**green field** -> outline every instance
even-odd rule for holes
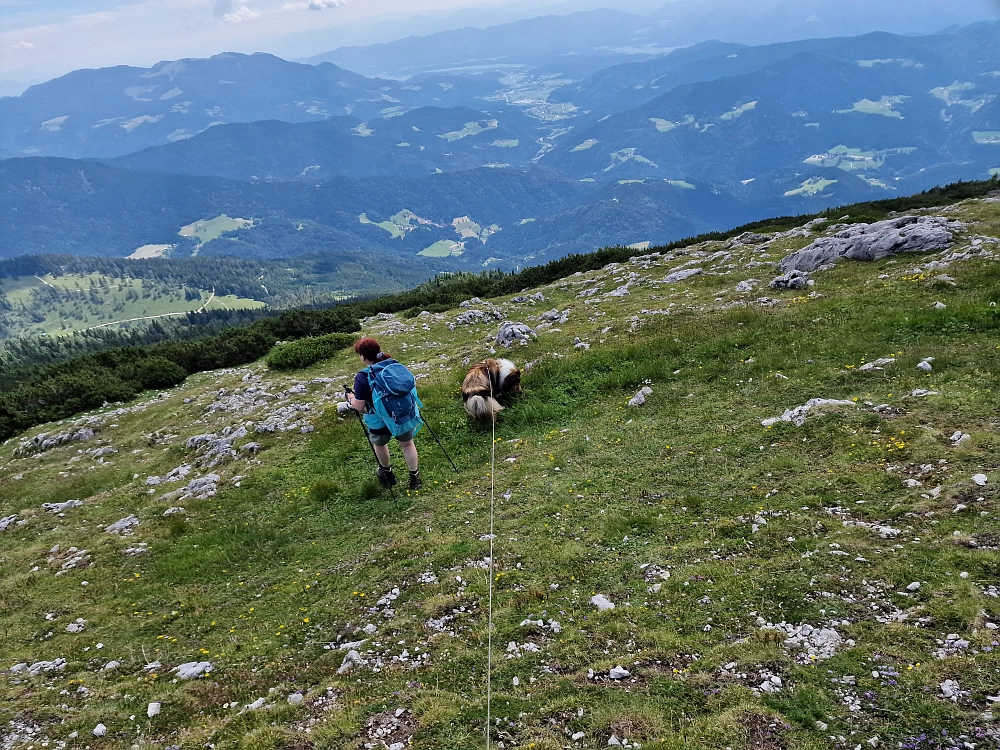
[[[848,172],[853,172],[880,169],[885,163],[887,157],[892,155],[913,153],[916,149],[912,147],[889,149],[878,151],[871,151],[839,145],[828,152],[811,156],[802,162],[814,166],[835,167]]]
[[[441,240],[428,247],[418,253],[418,255],[428,257],[445,257],[461,255],[464,250],[464,243],[447,240]]]
[[[405,209],[392,216],[389,220],[381,222],[373,222],[368,218],[366,213],[362,213],[359,217],[360,223],[379,227],[386,231],[395,239],[401,238],[421,224],[438,226],[429,221],[418,216],[408,209]]]
[[[633,148],[625,148],[611,153],[611,164],[604,169],[604,173],[610,171],[616,167],[631,161],[638,163],[654,167],[658,167],[654,162],[638,153],[637,149]]]
[[[820,193],[831,185],[837,183],[837,180],[832,180],[820,178],[810,178],[803,182],[799,188],[787,191],[783,194],[787,197],[798,196],[812,196]]]
[[[692,115],[688,115],[682,121],[676,122],[671,121],[660,118],[650,118],[650,121],[655,125],[657,130],[662,133],[670,132],[671,130],[684,125],[690,125],[695,124],[695,119]]]
[[[494,234],[502,229],[498,225],[494,224],[487,226],[482,226],[474,221],[468,216],[453,218],[452,225],[455,231],[462,240],[471,239],[477,239],[484,243]]]
[[[181,228],[178,234],[183,237],[195,237],[201,245],[218,238],[226,232],[254,227],[254,219],[232,218],[223,214],[211,219],[200,220]]]
[[[866,114],[878,115],[895,118],[901,118],[904,116],[892,107],[906,101],[910,97],[904,96],[883,96],[880,100],[874,101],[867,99],[863,99],[855,103],[851,109],[836,110],[837,113],[844,114],[855,112]]]
[[[497,120],[487,120],[484,125],[477,122],[467,122],[463,129],[439,135],[439,137],[450,142],[463,139],[470,136],[474,136],[490,130],[496,129],[499,124]]]
[[[459,391],[469,364],[489,355],[499,322],[464,325],[459,307],[371,316],[362,328],[416,372],[425,415],[458,467],[454,472],[427,431],[417,435],[424,489],[390,496],[374,483],[373,460],[357,419],[334,408],[359,363],[349,348],[301,371],[273,372],[260,363],[189,376],[181,385],[86,414],[95,435],[41,450],[34,438],[76,432],[85,418],[38,426],[0,448],[0,633],[4,634],[4,671],[0,677],[0,726],[9,750],[89,747],[93,750],[387,750],[478,750],[486,745],[514,750],[640,746],[645,750],[964,750],[996,747],[1000,609],[997,393],[1000,267],[982,238],[1000,236],[1000,205],[976,200],[946,210],[968,225],[948,250],[865,263],[843,260],[803,291],[770,290],[761,267],[825,235],[820,228],[752,247],[709,241],[576,273],[536,288],[487,300],[512,320],[530,321],[539,338],[499,352],[524,367],[523,393],[509,400],[495,427],[470,422]],[[839,402],[797,424],[779,417],[817,397]],[[695,261],[706,273],[674,284],[663,279]],[[124,537],[106,530],[131,515],[137,523]],[[210,463],[223,435],[235,455]],[[566,319],[546,326],[537,316],[551,307]],[[396,444],[391,449],[397,476],[407,478]],[[41,504],[71,500],[80,506],[46,509]],[[546,299],[534,307],[522,298],[537,291]],[[645,386],[645,404],[628,403]]]
[[[740,117],[747,112],[754,110],[759,102],[756,101],[751,101],[732,110],[722,115],[720,119],[725,120],[732,120]]]
[[[992,145],[1000,144],[1000,131],[973,131],[973,138],[977,144]]]
[[[519,145],[519,139],[500,139],[502,140],[497,140],[490,144],[491,146],[499,148],[517,148]]]
[[[16,280],[0,278],[0,291],[6,298],[10,309],[0,311],[0,338],[60,335],[115,324],[135,324],[161,318],[177,317],[198,310],[241,309],[257,309],[267,306],[262,302],[230,295],[214,295],[211,290],[195,290],[149,280],[114,278],[94,273],[20,278]]]

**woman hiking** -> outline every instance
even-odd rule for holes
[[[366,367],[355,375],[353,393],[347,393],[348,405],[362,414],[379,463],[376,475],[383,486],[395,486],[397,481],[390,464],[389,442],[394,437],[398,441],[409,471],[409,489],[416,490],[422,486],[418,465],[418,457],[414,438],[421,425],[419,414],[420,401],[417,396],[413,377],[406,368],[381,350],[380,344],[374,339],[366,337],[355,342],[354,349]]]

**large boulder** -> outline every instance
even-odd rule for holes
[[[842,258],[864,261],[873,261],[904,252],[930,252],[948,249],[953,242],[954,234],[965,229],[965,225],[960,222],[942,217],[907,216],[869,224],[860,223],[847,228],[833,236],[819,238],[806,247],[785,257],[779,264],[780,270],[786,274],[793,270],[811,272],[822,266],[835,263]]]
[[[510,348],[516,343],[524,345],[528,344],[532,339],[536,338],[535,331],[525,324],[518,322],[505,321],[500,327],[496,339],[496,344],[501,347]]]

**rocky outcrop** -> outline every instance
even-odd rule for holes
[[[525,345],[535,338],[536,334],[530,327],[523,323],[507,321],[500,326],[496,339],[496,344],[502,347],[509,348],[518,342]]]
[[[966,227],[960,222],[942,217],[907,216],[869,224],[863,223],[851,226],[830,237],[819,238],[806,247],[785,257],[779,264],[780,271],[786,274],[793,270],[811,272],[823,266],[835,263],[842,258],[864,261],[875,261],[898,253],[942,251],[950,247],[957,232],[963,231]]]

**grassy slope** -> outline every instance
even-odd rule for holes
[[[9,327],[8,336],[43,335],[64,335],[101,325],[140,318],[175,315],[202,309],[258,309],[266,306],[263,302],[231,295],[215,295],[209,290],[200,290],[200,298],[186,300],[183,287],[159,284],[150,295],[143,297],[143,281],[139,279],[120,279],[96,273],[86,274],[67,274],[57,277],[22,277],[17,280],[0,279],[0,290],[16,310],[2,315]],[[47,291],[46,287],[53,287],[60,292],[59,302],[53,302],[48,294],[39,295]],[[93,302],[90,297],[91,284],[95,284]],[[99,288],[102,282],[108,285],[107,289]],[[129,293],[136,295],[138,299],[129,299]]]
[[[498,424],[494,698],[495,738],[509,748],[604,747],[613,733],[652,748],[852,748],[876,736],[889,745],[926,733],[914,747],[948,747],[941,730],[997,746],[996,725],[981,716],[996,692],[998,600],[983,593],[998,580],[995,392],[998,268],[989,259],[954,262],[955,288],[910,270],[926,257],[843,265],[816,276],[819,298],[767,291],[780,305],[745,304],[765,292],[735,293],[738,280],[771,278],[769,266],[747,268],[808,242],[800,238],[776,242],[767,258],[749,248],[704,265],[707,274],[670,287],[651,284],[677,266],[724,247],[717,242],[647,269],[637,263],[575,276],[542,289],[549,301],[533,308],[495,299],[510,318],[527,321],[554,306],[570,317],[512,356],[533,365],[520,397]],[[107,412],[97,439],[15,459],[16,439],[0,448],[0,517],[15,513],[26,523],[0,533],[0,617],[4,666],[60,657],[70,662],[64,672],[2,677],[0,726],[12,720],[4,748],[58,740],[93,747],[349,748],[411,740],[415,748],[483,747],[487,575],[481,566],[489,549],[490,431],[467,423],[457,394],[466,361],[484,357],[496,325],[450,328],[451,313],[372,322],[365,328],[418,373],[429,418],[462,469],[454,475],[426,434],[419,438],[426,489],[394,505],[371,484],[371,459],[356,424],[329,408],[356,365],[348,353],[292,378],[252,367],[200,375],[132,413]],[[304,403],[315,432],[245,437],[262,443],[260,456],[225,465],[217,498],[181,502],[158,499],[178,484],[147,488],[144,479],[194,461],[185,438],[264,418],[283,403]],[[835,628],[846,641],[830,659],[811,661],[755,625],[756,617]],[[767,429],[760,422],[813,397],[858,399],[858,409]],[[248,374],[282,397],[251,413],[211,410],[220,389],[245,389]],[[353,631],[371,623],[378,631],[360,648],[369,664],[337,676],[344,654],[328,645],[367,637]],[[998,207],[973,201],[959,209],[980,233],[1000,236]],[[609,292],[632,275],[631,295],[588,305],[577,296],[590,279]],[[174,682],[168,669],[195,659],[214,663],[209,678]],[[971,641],[961,657],[937,659],[931,653],[950,632]],[[102,528],[134,512],[142,523],[130,538],[113,537]],[[71,545],[89,551],[88,564],[55,576]],[[672,574],[655,593],[640,566],[651,563]],[[858,365],[892,353],[898,360],[882,372],[859,373]],[[60,518],[40,509],[41,502],[85,500]],[[902,532],[891,540],[843,520],[886,524]],[[618,664],[634,674],[623,682],[587,678]],[[770,674],[781,676],[782,690],[762,697],[751,690]],[[646,380],[654,392],[643,409],[625,403]],[[559,620],[562,633],[519,624],[528,617]],[[947,701],[937,686],[952,678],[969,694]],[[604,592],[618,607],[600,614],[588,601]],[[102,460],[78,452],[106,444],[120,451]],[[241,707],[263,696],[273,709],[240,713]],[[947,438],[958,429],[973,437],[958,449]],[[976,489],[969,477],[989,473],[992,485]],[[163,713],[147,720],[146,704],[161,700]],[[864,407],[865,401],[895,407],[889,416]],[[926,356],[936,357],[930,375],[914,367]],[[941,391],[928,398],[906,397],[917,387]],[[78,616],[88,621],[79,635],[65,630]],[[298,690],[307,697],[297,708],[284,699]],[[20,724],[38,724],[40,731],[25,740]],[[305,395],[285,392],[297,380],[308,384]],[[122,553],[141,541],[150,547],[134,557]],[[164,518],[163,510],[179,503],[187,513]],[[90,735],[98,721],[109,727],[102,740]],[[541,648],[507,653],[508,642]],[[573,348],[575,336],[593,345],[589,352]],[[427,622],[452,617],[438,633]],[[377,736],[404,709],[391,734]],[[378,604],[395,587],[399,598]]]

